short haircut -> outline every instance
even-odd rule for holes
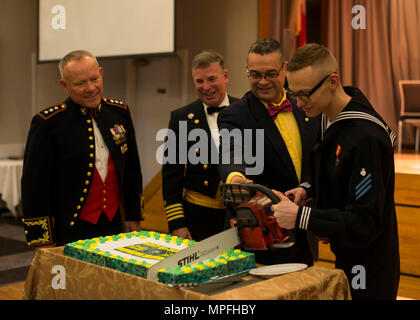
[[[297,71],[310,66],[313,66],[323,71],[330,72],[338,72],[338,64],[335,57],[332,54],[328,48],[322,45],[314,43],[310,43],[305,45],[298,49],[288,64],[286,70],[290,72]]]
[[[85,57],[90,57],[96,60],[96,58],[91,52],[84,50],[76,50],[69,53],[62,58],[59,63],[59,69],[61,77],[63,77],[63,71],[68,62],[75,60],[80,60]]]
[[[284,58],[282,53],[281,46],[279,42],[273,39],[269,38],[263,38],[265,39],[260,39],[253,43],[250,48],[248,52],[248,54],[253,53],[261,55],[270,54],[268,53],[278,52],[281,58],[282,62],[284,62]]]
[[[214,51],[210,50],[204,50],[196,55],[193,59],[192,64],[192,72],[196,69],[202,69],[206,68],[212,64],[212,63],[217,62],[223,71],[225,67],[223,56],[220,54]]]

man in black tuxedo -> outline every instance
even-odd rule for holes
[[[217,123],[218,112],[237,99],[227,95],[226,88],[228,81],[228,71],[224,66],[223,56],[215,52],[206,50],[196,55],[192,62],[192,74],[196,91],[199,99],[186,106],[182,107],[171,112],[168,128],[170,132],[174,134],[174,140],[167,139],[166,144],[168,149],[176,150],[177,157],[173,161],[163,162],[162,171],[162,188],[165,211],[170,232],[174,235],[184,238],[199,241],[224,230],[226,209],[221,198],[220,189],[220,179],[218,171],[218,149],[219,137]],[[202,134],[199,138],[186,139],[197,132]],[[186,137],[181,137],[184,132]],[[180,146],[185,144],[185,148]]]
[[[300,185],[306,188],[311,184],[307,179],[309,175],[309,155],[318,133],[319,124],[317,119],[311,119],[301,110],[296,107],[295,101],[289,100],[284,88],[287,63],[284,59],[278,41],[271,39],[262,39],[255,42],[248,51],[247,70],[251,90],[229,108],[220,113],[218,120],[219,129],[223,138],[223,130],[231,131],[237,129],[244,133],[247,129],[252,131],[252,141],[248,141],[243,133],[242,153],[247,150],[258,151],[255,155],[256,162],[252,169],[249,163],[234,161],[234,150],[238,145],[229,149],[220,148],[220,174],[223,182],[236,184],[253,182],[283,192],[293,189]],[[296,243],[293,247],[266,251],[256,252],[257,263],[268,264],[299,262],[311,265],[317,257],[317,241],[300,230],[296,234]],[[297,203],[303,200],[300,193],[294,194]],[[226,156],[230,157],[230,164],[224,164],[222,158]],[[257,135],[263,129],[263,142]],[[258,152],[263,146],[263,152]]]

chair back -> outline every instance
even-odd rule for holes
[[[399,83],[401,102],[400,116],[403,118],[413,118],[411,119],[420,118],[420,80],[400,80]]]

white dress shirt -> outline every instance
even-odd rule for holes
[[[107,175],[108,169],[108,165],[109,151],[104,141],[100,131],[95,120],[92,118],[94,136],[95,138],[95,147],[96,153],[95,164],[96,168],[98,171],[103,182],[105,181]]]
[[[211,132],[212,137],[217,149],[218,150],[219,150],[220,138],[220,136],[217,123],[218,112],[216,112],[210,115],[207,112],[207,108],[208,106],[204,103],[203,102],[204,109],[209,127]],[[229,101],[227,93],[226,94],[224,100],[217,106],[229,106]]]

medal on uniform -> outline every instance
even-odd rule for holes
[[[342,149],[340,145],[337,145],[336,154],[336,166],[338,166],[339,162],[339,157],[341,153]]]
[[[109,129],[112,134],[114,142],[119,145],[127,141],[126,135],[126,131],[123,125],[119,125],[115,124],[114,127]]]
[[[122,153],[123,154],[127,152],[128,148],[127,143],[123,144],[125,145],[121,145],[120,149]]]

